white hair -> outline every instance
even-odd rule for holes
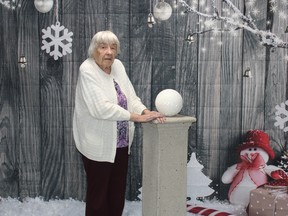
[[[117,36],[112,32],[107,30],[105,31],[100,31],[95,34],[91,40],[88,50],[88,56],[91,57],[93,56],[95,50],[99,45],[104,43],[105,44],[116,44],[117,46],[117,50],[116,54],[119,54],[120,52],[120,43]]]

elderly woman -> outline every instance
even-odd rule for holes
[[[137,96],[124,68],[123,64],[116,57],[120,49],[120,44],[116,35],[110,31],[100,31],[93,36],[88,51],[89,58],[84,61],[80,67],[78,80],[76,88],[75,105],[73,124],[73,133],[76,146],[81,154],[87,178],[86,209],[86,216],[121,216],[124,207],[126,180],[128,165],[128,156],[134,133],[134,122],[148,122],[156,119],[163,123],[165,119],[163,115],[155,111],[148,110]]]

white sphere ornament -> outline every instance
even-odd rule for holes
[[[52,9],[53,5],[53,0],[34,0],[34,4],[36,8],[39,12],[44,13],[48,12]]]
[[[159,2],[154,6],[153,11],[154,17],[159,20],[165,20],[169,19],[172,14],[172,7],[167,3],[163,1]]]
[[[158,94],[155,100],[155,104],[157,111],[165,115],[166,116],[173,116],[179,113],[181,110],[183,106],[183,101],[182,97],[176,90],[170,89],[165,89]]]

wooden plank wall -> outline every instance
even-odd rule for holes
[[[20,149],[19,143],[20,139],[18,134],[20,125],[19,116],[21,109],[19,109],[19,73],[16,59],[18,58],[17,46],[16,46],[18,38],[17,32],[18,32],[17,28],[10,28],[17,23],[17,18],[14,12],[1,7],[0,8],[0,32],[1,30],[0,39],[0,117],[0,181],[0,186],[1,196],[8,196],[17,197],[19,189],[18,185],[19,183],[19,158],[18,154]],[[6,31],[6,35],[2,33]],[[13,46],[13,50],[9,48]]]
[[[287,144],[287,135],[274,125],[275,106],[287,99],[287,62],[284,58],[288,49],[273,49],[262,46],[256,38],[248,32],[241,30],[234,36],[226,32],[215,35],[209,33],[197,36],[197,42],[188,44],[184,40],[189,31],[205,29],[204,23],[196,15],[183,14],[184,8],[180,5],[175,7],[175,0],[166,0],[173,8],[173,14],[168,21],[157,21],[153,28],[148,28],[146,23],[150,7],[150,1],[133,1],[109,0],[105,1],[83,0],[77,1],[59,0],[59,22],[73,32],[73,52],[56,61],[41,49],[41,30],[55,23],[55,10],[44,14],[37,12],[32,0],[18,0],[19,7],[12,9],[0,4],[0,171],[0,197],[10,197],[42,196],[46,199],[70,197],[85,201],[86,181],[81,159],[75,148],[71,129],[74,103],[74,97],[79,65],[87,56],[87,50],[91,37],[99,30],[110,29],[117,34],[121,42],[121,52],[119,57],[123,62],[138,95],[149,108],[155,109],[154,101],[160,91],[167,88],[173,88],[180,92],[184,100],[184,106],[180,114],[196,117],[198,121],[189,130],[187,161],[192,152],[196,152],[197,157],[204,166],[203,172],[213,180],[212,185],[219,199],[226,199],[228,186],[221,183],[220,179],[226,168],[237,161],[236,147],[241,141],[246,131],[250,129],[263,129],[271,135],[271,144],[278,156]],[[136,124],[136,131],[130,159],[127,186],[127,200],[137,200],[142,183],[142,131],[141,124]],[[278,10],[274,15],[269,10],[269,1],[256,1],[257,8],[261,11],[257,18],[257,25],[262,29],[270,29],[286,41],[288,36],[284,32],[288,22],[279,16],[280,11],[287,13],[287,6],[279,0]],[[28,63],[26,68],[20,68],[17,62],[21,54],[26,56]],[[246,0],[232,0],[242,12],[247,7]],[[247,66],[251,68],[253,75],[251,79],[243,78],[243,73]],[[215,3],[220,10],[228,7],[219,0]],[[199,4],[199,9],[212,8],[208,0],[205,5]],[[218,28],[226,28],[220,22]],[[266,20],[270,20],[271,24],[267,25]],[[153,5],[158,1],[154,0]]]

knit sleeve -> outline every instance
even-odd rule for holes
[[[107,94],[115,94],[115,89],[113,89],[113,83],[111,83],[111,86],[103,84],[103,80],[99,79],[92,73],[83,68],[80,67],[80,72],[77,85],[77,89],[79,96],[83,100],[80,99],[74,103],[80,102],[78,103],[84,103],[89,111],[90,115],[98,119],[113,120],[121,121],[130,119],[130,112],[124,109],[107,97]]]

